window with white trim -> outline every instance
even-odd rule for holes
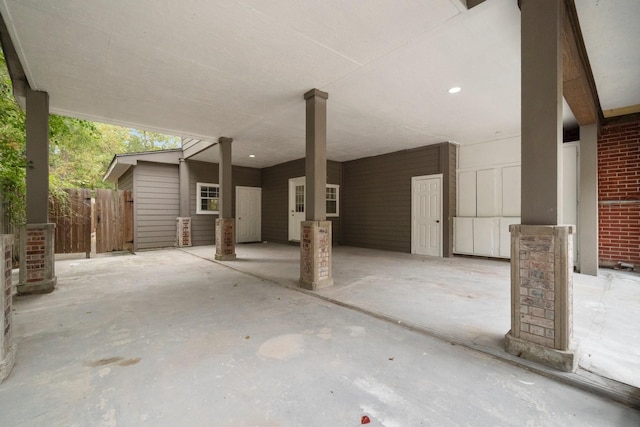
[[[219,214],[219,201],[220,193],[218,184],[202,183],[197,183],[197,192],[196,196],[197,200],[196,211],[197,214]]]
[[[326,217],[339,217],[339,185],[327,184],[326,189]]]

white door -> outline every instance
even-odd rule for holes
[[[294,178],[289,179],[289,233],[288,237],[290,241],[300,241],[300,234],[301,222],[305,220],[305,177]]]
[[[261,241],[261,188],[251,187],[246,187],[236,186],[236,239],[238,243],[253,242]]]
[[[412,177],[412,253],[421,255],[442,256],[442,175],[438,176]]]

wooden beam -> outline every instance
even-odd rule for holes
[[[563,95],[571,109],[579,125],[587,125],[602,122],[603,116],[593,76],[584,44],[576,10],[574,0],[564,0],[565,10],[562,29],[563,57]]]
[[[620,115],[612,117],[605,118],[601,125],[604,127],[612,125],[618,125],[631,122],[636,122],[640,121],[640,113],[631,113],[633,114]]]
[[[26,108],[26,89],[29,85],[27,78],[12,41],[3,15],[0,14],[0,45],[3,52],[6,64],[12,83],[14,96],[18,104],[24,109]]]
[[[635,104],[635,105],[605,110],[603,112],[605,118],[628,115],[638,113],[640,113],[640,104]]]

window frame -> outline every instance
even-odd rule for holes
[[[219,210],[211,211],[213,210],[203,210],[201,206],[202,206],[202,201],[203,199],[201,195],[201,191],[202,187],[214,187],[218,189],[218,205],[219,207],[220,193],[220,188],[219,184],[201,182],[197,182],[196,187],[196,214],[214,215],[219,214]],[[207,199],[215,199],[209,197]]]
[[[335,189],[335,193],[336,195],[335,199],[336,205],[336,212],[334,213],[330,213],[326,210],[326,216],[329,217],[339,217],[340,213],[340,185],[334,184],[326,184],[326,189],[327,189],[331,188]],[[326,202],[330,200],[327,197],[326,190],[325,191],[325,210],[326,208]]]

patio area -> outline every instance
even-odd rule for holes
[[[333,264],[334,286],[313,293],[326,299],[408,327],[415,330],[545,372],[555,377],[624,394],[634,391],[623,386],[640,387],[640,323],[636,320],[640,304],[640,274],[601,268],[597,277],[574,273],[574,337],[579,344],[579,371],[566,375],[542,368],[504,352],[504,336],[510,328],[510,265],[508,261],[467,257],[437,258],[342,246],[333,248]],[[298,246],[266,243],[237,245],[238,260],[221,263],[235,269],[288,286],[297,287],[299,273]],[[194,254],[213,261],[215,246],[183,249]]]
[[[158,250],[88,259],[68,257],[55,262],[59,285],[53,293],[15,298],[14,335],[18,350],[14,371],[0,386],[0,426],[126,425],[287,426],[359,425],[366,415],[371,426],[456,425],[608,425],[637,426],[640,422],[637,388],[604,378],[605,373],[637,385],[638,326],[624,320],[638,300],[638,275],[604,270],[598,279],[576,276],[576,336],[581,340],[582,368],[576,375],[555,373],[504,353],[500,342],[509,325],[508,262],[465,258],[439,259],[337,246],[334,253],[335,286],[316,293],[294,289],[297,279],[297,247],[272,244],[239,245],[237,262],[212,262],[214,247]]]

